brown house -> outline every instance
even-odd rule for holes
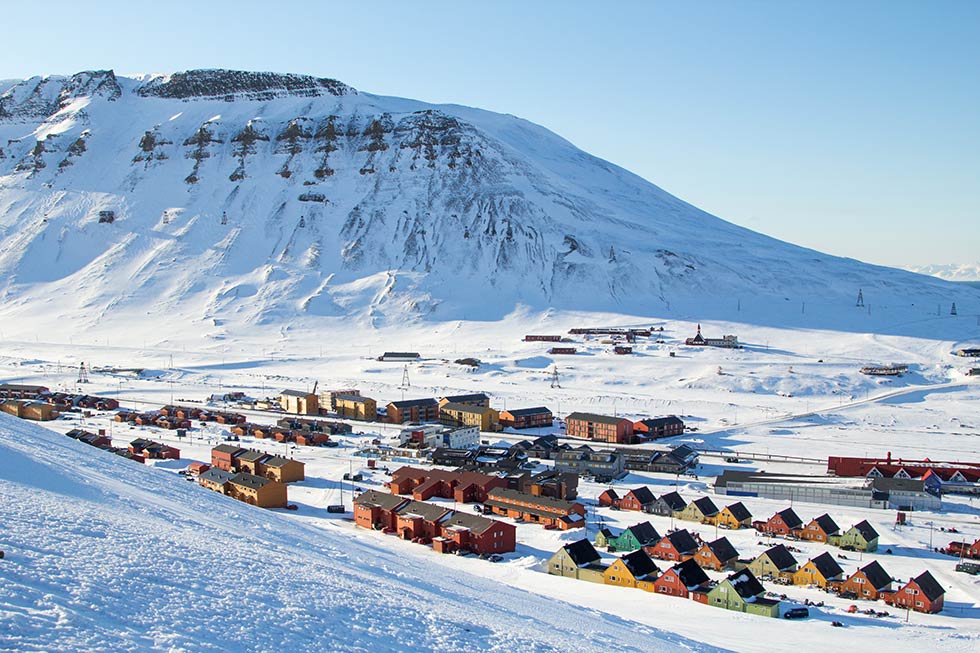
[[[597,500],[600,507],[613,507],[618,508],[620,499],[618,494],[614,489],[610,488],[600,494]]]
[[[389,403],[386,408],[387,422],[398,424],[409,422],[438,422],[439,414],[439,403],[433,398],[426,398],[393,402]]]
[[[412,494],[415,500],[423,501],[433,497],[452,499],[460,503],[483,502],[488,498],[488,492],[495,488],[508,488],[508,481],[504,478],[472,472],[454,472],[435,469],[427,470],[405,466],[392,473],[390,484],[391,492],[395,494]]]
[[[343,417],[360,420],[375,421],[377,418],[377,402],[372,398],[359,395],[345,394],[340,394],[333,397],[332,403],[334,411]]]
[[[480,393],[468,394],[441,397],[438,402],[441,410],[441,408],[448,404],[460,404],[486,408],[490,408],[490,399],[486,394]]]
[[[501,411],[499,415],[499,421],[501,426],[516,429],[547,427],[552,426],[554,417],[551,411],[544,407],[531,408],[508,410]]]
[[[582,504],[549,497],[543,497],[504,488],[495,488],[489,491],[488,499],[484,503],[484,509],[489,508],[493,513],[544,525],[563,530],[585,526],[586,509]]]
[[[587,413],[576,412],[569,415],[566,419],[566,436],[621,444],[630,444],[634,442],[633,422],[627,419]]]
[[[439,407],[439,422],[445,426],[456,427],[475,426],[482,431],[500,431],[499,420],[499,413],[494,409],[484,406],[466,403],[441,403]]]
[[[316,394],[292,390],[283,390],[280,395],[280,404],[285,412],[307,415],[319,415],[319,398]]]
[[[299,461],[289,459],[276,455],[272,455],[260,462],[259,467],[260,475],[266,478],[282,483],[301,481],[305,479],[305,464]]]
[[[685,426],[683,421],[675,416],[667,416],[669,417],[650,418],[634,422],[634,432],[639,435],[649,439],[655,439],[671,437],[683,434]]]
[[[287,504],[287,490],[285,485],[275,481],[245,473],[238,473],[229,480],[226,492],[227,495],[251,505],[267,508],[284,508]]]
[[[198,475],[198,481],[200,485],[210,490],[218,492],[222,494],[227,494],[227,488],[234,474],[215,467],[212,467]]]
[[[696,562],[703,568],[718,571],[722,571],[733,566],[738,559],[738,553],[726,538],[722,537],[712,542],[705,543],[699,548],[695,557]]]

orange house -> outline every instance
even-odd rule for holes
[[[881,566],[877,561],[873,561],[864,567],[856,571],[844,581],[841,587],[842,592],[847,591],[852,592],[862,599],[871,600],[877,600],[881,594],[891,589],[892,578]]]
[[[813,519],[798,533],[801,539],[826,543],[830,537],[839,535],[840,528],[829,515],[825,514]]]

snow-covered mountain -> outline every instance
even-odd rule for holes
[[[965,282],[980,282],[980,262],[976,263],[960,264],[936,264],[921,266],[910,266],[905,269],[921,274],[925,274],[952,281]]]
[[[171,319],[230,329],[327,316],[366,317],[376,324],[413,316],[440,319],[502,317],[519,306],[659,314],[682,310],[705,317],[733,317],[736,306],[809,302],[853,307],[858,289],[874,304],[977,304],[979,293],[924,276],[835,257],[774,240],[711,216],[621,168],[587,154],[543,128],[509,115],[362,93],[337,81],[306,76],[217,70],[130,77],[102,71],[8,82],[0,95],[0,314],[15,321],[44,307],[54,326],[70,317],[77,330],[111,317],[158,324]]]

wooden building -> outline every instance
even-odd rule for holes
[[[285,390],[280,393],[280,404],[285,412],[304,415],[319,415],[319,398],[316,394],[292,390]]]
[[[649,512],[651,507],[655,502],[656,498],[650,489],[646,485],[632,489],[616,502],[615,506],[621,510]]]
[[[715,524],[722,528],[733,529],[747,528],[751,526],[752,516],[746,507],[740,502],[736,502],[725,507],[717,514],[714,520]]]
[[[851,574],[842,584],[840,588],[842,592],[852,592],[859,598],[869,600],[877,600],[882,594],[890,590],[893,579],[876,560],[868,564]]]
[[[299,461],[289,459],[276,455],[272,455],[261,460],[258,467],[260,476],[282,483],[301,481],[305,479],[305,464]]]
[[[768,534],[784,536],[791,535],[802,528],[802,521],[791,507],[776,513],[760,526],[760,531]]]
[[[604,584],[635,588],[639,582],[652,583],[657,577],[660,571],[651,557],[642,549],[638,549],[621,557],[610,564],[604,573]]]
[[[877,549],[879,536],[876,530],[865,520],[863,520],[840,535],[839,545],[842,549],[868,552],[872,552]]]
[[[605,579],[604,575],[607,568],[601,561],[601,556],[587,539],[581,539],[577,541],[564,545],[548,560],[548,573],[553,575],[599,583],[604,583]]]
[[[625,529],[616,536],[610,532],[604,535],[604,544],[610,552],[629,552],[644,548],[655,548],[661,537],[650,522],[641,522]],[[597,544],[599,541],[599,536],[597,536]]]
[[[582,504],[549,497],[542,497],[504,488],[495,488],[489,491],[487,499],[484,503],[484,509],[489,508],[493,513],[547,526],[552,526],[561,530],[566,530],[585,526],[586,509]]]
[[[645,590],[660,594],[682,598],[688,598],[692,591],[708,589],[710,579],[694,559],[689,559],[683,562],[676,564],[661,574],[652,585],[641,584],[637,586]]]
[[[227,495],[251,505],[266,508],[285,508],[287,504],[287,490],[284,484],[265,478],[245,473],[237,473],[229,480],[226,492]]]
[[[699,565],[704,568],[716,571],[722,571],[733,566],[738,559],[738,552],[724,536],[711,542],[704,543],[698,550],[694,558]]]
[[[366,396],[346,394],[340,394],[333,397],[333,410],[344,418],[372,421],[377,420],[377,403],[375,399]]]
[[[387,422],[398,424],[409,422],[417,423],[430,422],[438,422],[439,414],[439,405],[435,398],[424,398],[420,399],[408,400],[389,403],[386,408]]]
[[[423,501],[433,497],[451,499],[459,503],[484,502],[488,497],[488,492],[495,488],[508,488],[508,481],[504,478],[466,471],[449,471],[434,469],[428,470],[404,466],[392,473],[390,483],[391,492],[395,494],[411,494],[415,500]]]
[[[807,561],[792,575],[792,583],[796,585],[813,585],[823,588],[843,581],[843,570],[834,557],[827,551]]]
[[[804,540],[828,543],[838,540],[840,535],[840,529],[833,519],[826,513],[813,519],[798,532],[799,537]]]
[[[633,422],[624,418],[611,417],[588,413],[574,412],[566,417],[566,436],[620,444],[629,444],[634,443]]]
[[[501,427],[518,429],[548,427],[552,427],[554,418],[553,413],[545,407],[536,407],[531,408],[504,410],[499,413],[499,422]]]
[[[895,592],[885,596],[886,603],[897,607],[910,609],[914,611],[926,613],[939,613],[943,608],[945,590],[939,584],[929,571],[926,571],[911,580]]]
[[[649,509],[650,513],[662,516],[674,516],[681,511],[687,506],[688,502],[675,491],[673,491],[660,496]]]
[[[779,602],[765,598],[765,591],[762,585],[749,569],[744,569],[731,575],[713,588],[708,593],[709,605],[734,611],[775,618],[779,616]]]
[[[667,417],[650,418],[634,422],[634,432],[641,437],[648,439],[657,439],[677,436],[683,434],[685,426],[684,422],[676,416],[665,416]]]
[[[466,394],[440,397],[438,401],[440,408],[448,404],[460,404],[485,408],[490,408],[490,399],[485,393],[473,393],[471,394]]]
[[[654,547],[646,549],[649,554],[658,559],[681,562],[695,557],[699,548],[699,544],[688,530],[678,530],[665,535]]]
[[[703,523],[712,523],[719,512],[718,508],[709,497],[702,497],[692,501],[682,510],[676,516],[678,519]]]
[[[798,569],[798,563],[790,551],[781,543],[767,550],[758,556],[747,567],[759,578],[770,577],[790,581],[793,575]]]
[[[453,427],[476,426],[481,431],[500,431],[499,414],[495,409],[479,405],[459,403],[445,403],[439,405],[439,422],[444,425]]]

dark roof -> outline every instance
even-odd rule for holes
[[[427,521],[433,522],[437,521],[451,510],[444,506],[412,500],[396,509],[397,513],[402,516],[416,515]]]
[[[835,521],[827,514],[824,514],[814,519],[822,530],[829,535],[838,532],[839,528]]]
[[[792,529],[802,527],[802,521],[792,508],[787,508],[777,513],[788,527]]]
[[[472,394],[467,394],[441,397],[451,403],[456,403],[468,401],[477,401],[482,400],[489,401],[489,397],[483,393],[476,393]]]
[[[420,358],[420,354],[416,352],[385,352],[382,356],[382,358]]]
[[[755,597],[765,592],[764,588],[758,580],[750,570],[746,568],[729,576],[726,580],[729,582],[739,596],[743,598]]]
[[[666,416],[668,417],[649,418],[638,421],[650,428],[655,428],[678,423],[683,424],[682,420],[675,416]]]
[[[600,560],[600,556],[592,544],[586,539],[582,539],[572,543],[567,544],[563,547],[574,563],[578,566],[597,562]]]
[[[637,541],[642,545],[652,545],[660,540],[660,536],[650,522],[646,521],[633,525],[626,529],[631,532]]]
[[[517,528],[513,526],[477,515],[457,511],[448,516],[442,523],[444,527],[456,527],[466,529],[478,534],[481,534],[490,528],[496,523],[501,523],[510,528]]]
[[[702,497],[692,502],[701,512],[704,516],[710,516],[718,513],[718,509],[711,499],[708,497]]]
[[[866,541],[871,541],[878,537],[877,531],[865,520],[864,520],[855,525],[851,528],[857,529],[865,540]]]
[[[825,579],[835,578],[843,574],[843,570],[832,555],[828,552],[824,552],[810,561]]]
[[[658,568],[648,553],[641,549],[637,550],[621,557],[623,562],[636,579],[650,574],[659,572]]]
[[[656,499],[654,495],[648,487],[642,486],[631,490],[631,493],[642,505],[654,503]]]
[[[417,406],[437,405],[439,403],[433,398],[423,398],[421,399],[417,399],[392,402],[389,405],[399,409],[409,408]]]
[[[934,601],[944,594],[944,590],[935,579],[928,570],[918,576],[912,579],[919,587],[923,593],[930,601]]]
[[[727,537],[722,537],[712,542],[707,543],[708,548],[712,551],[718,560],[723,561],[730,560],[738,558],[738,552],[727,539]]]
[[[369,490],[358,495],[354,500],[354,504],[369,506],[377,506],[387,510],[391,510],[408,500],[403,497],[385,492],[380,492],[376,490]]]
[[[542,407],[530,408],[516,409],[503,411],[508,413],[514,417],[519,417],[543,414],[551,414],[550,408]],[[538,444],[537,439],[533,443]]]
[[[268,459],[262,462],[267,467],[281,467],[286,464],[290,462],[290,460],[278,455],[273,455]]]
[[[726,506],[726,508],[736,520],[741,521],[747,519],[751,519],[751,514],[745,506],[740,501]]]
[[[289,389],[281,391],[280,396],[305,397],[309,396],[313,393],[295,390],[287,390]]]
[[[211,452],[216,452],[232,454],[236,453],[244,450],[239,446],[226,444],[222,444],[213,448]]]
[[[459,412],[481,414],[481,415],[491,409],[483,406],[478,406],[470,404],[456,403],[450,402],[452,403],[447,403],[441,406],[440,411],[449,412],[455,411]]]
[[[617,500],[620,498],[618,494],[615,489],[610,488],[601,493],[607,495],[613,500]]]
[[[888,584],[892,582],[892,578],[877,561],[873,561],[859,570],[864,574],[875,589],[878,590],[885,588]]]
[[[566,421],[575,420],[614,425],[618,425],[624,421],[631,421],[624,418],[613,417],[595,414],[579,412],[573,412],[566,417]]]
[[[247,462],[256,462],[269,455],[265,452],[254,450],[246,450],[245,452],[241,453],[238,457],[239,460]]]
[[[695,551],[698,549],[698,545],[691,533],[686,530],[678,530],[665,536],[666,539],[671,542],[674,548],[681,553],[686,552]]]
[[[785,570],[792,567],[798,563],[790,551],[782,544],[778,544],[760,555],[766,555],[778,570]]]
[[[701,567],[693,558],[689,559],[672,567],[685,587],[690,588],[696,587],[707,583],[710,579]]]
[[[231,480],[234,474],[217,468],[212,467],[198,476],[199,480],[205,480],[222,484],[226,483]]]
[[[524,492],[507,488],[494,488],[488,492],[489,499],[488,502],[492,501],[495,497],[526,502],[531,505],[546,506],[563,512],[567,512],[571,511],[576,502],[559,499],[551,497],[539,496]],[[514,506],[509,503],[503,504],[509,506],[517,510],[529,511],[526,506]]]
[[[658,500],[662,502],[672,510],[681,510],[688,504],[676,491],[672,491],[661,496]]]
[[[255,489],[261,488],[274,481],[261,477],[246,473],[237,473],[230,480],[231,483]]]
[[[611,530],[607,527],[601,527],[598,532],[607,538],[607,540],[611,538],[616,537]]]

